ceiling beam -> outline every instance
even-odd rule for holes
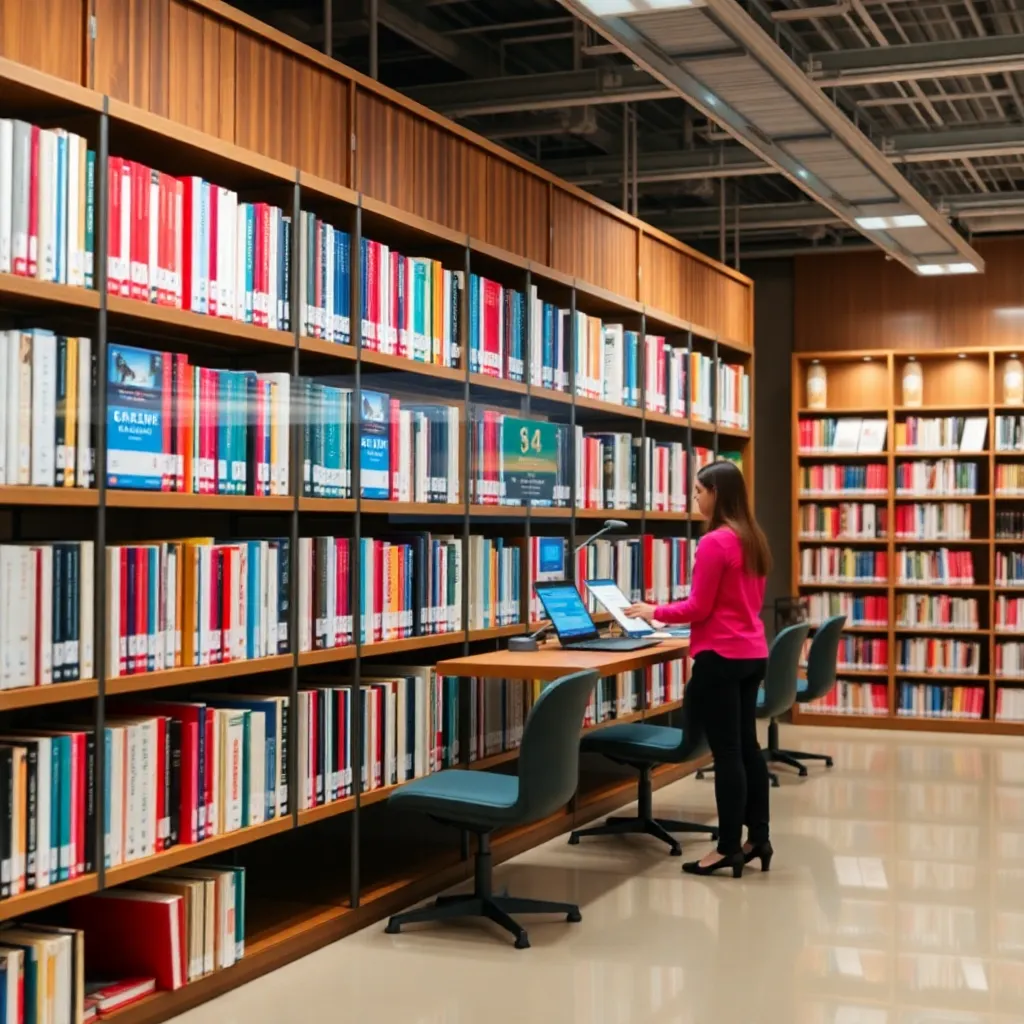
[[[1024,35],[996,35],[990,37],[898,45],[816,53],[809,58],[806,69],[811,78],[821,87],[840,87],[1024,71]]]
[[[670,98],[676,95],[672,90],[654,81],[646,73],[624,65],[618,68],[591,69],[530,75],[519,75],[476,80],[469,89],[466,83],[453,83],[416,87],[404,91],[408,96],[441,113],[453,118],[554,109]],[[494,73],[492,65],[487,73]]]

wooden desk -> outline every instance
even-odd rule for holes
[[[543,644],[537,652],[516,652],[505,650],[443,660],[436,664],[437,674],[446,676],[540,680],[548,681],[576,671],[591,669],[597,670],[601,678],[673,660],[682,656],[689,647],[689,639],[669,639],[660,641],[656,646],[629,652],[599,651],[578,651],[562,649],[557,642]]]

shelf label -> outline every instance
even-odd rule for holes
[[[558,460],[557,430],[554,424],[546,421],[505,417],[502,436],[502,458],[505,483],[505,498],[513,503],[553,502]]]

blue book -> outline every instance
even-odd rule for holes
[[[163,399],[164,353],[117,344],[111,344],[108,349],[107,437],[108,441],[107,466],[107,485],[114,489],[161,490],[166,470],[163,434]]]
[[[390,496],[390,480],[389,423],[390,399],[386,393],[364,390],[361,394],[360,427],[360,449],[361,497],[369,499],[389,500]]]
[[[350,248],[351,242],[348,232],[338,232],[339,254],[339,279],[340,283],[339,298],[339,312],[342,319],[341,329],[342,335],[339,340],[343,343],[347,344],[351,342],[351,256]]]
[[[480,334],[479,311],[480,286],[479,277],[475,274],[470,274],[469,285],[469,348],[470,368],[471,372],[479,372],[480,366],[479,352],[480,348]]]

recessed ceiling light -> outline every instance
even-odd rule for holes
[[[915,214],[884,216],[867,216],[855,218],[857,225],[866,230],[884,230],[919,227],[924,226],[926,222],[923,217]]]
[[[916,361],[916,357],[914,356],[909,356],[908,359],[909,362],[914,362]]]
[[[967,358],[967,354],[965,353],[959,353],[958,356],[959,359],[965,359]]]
[[[812,361],[812,365],[819,365],[821,361],[819,360],[821,359],[813,359]]]
[[[954,263],[948,265],[948,273],[953,274],[968,274],[977,273],[978,269],[974,264],[966,262]]]
[[[918,274],[924,276],[934,276],[941,275],[947,272],[945,265],[937,264],[919,264],[916,269]]]
[[[802,179],[806,180],[809,176],[809,172],[803,168],[799,168],[796,172],[798,176]]]
[[[611,16],[636,13],[637,9],[632,0],[583,0],[584,5],[595,14],[599,16]]]

